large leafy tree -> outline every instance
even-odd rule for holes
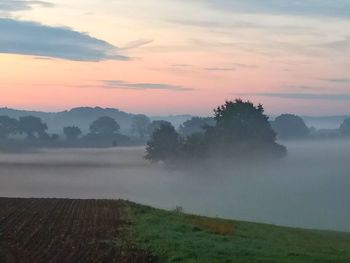
[[[78,138],[82,133],[81,129],[79,127],[75,126],[68,126],[63,128],[63,131],[66,137],[66,139],[71,141],[73,140],[77,140]]]
[[[264,109],[262,105],[255,106],[249,101],[245,102],[240,99],[236,99],[235,101],[226,101],[225,103],[214,110],[214,117],[216,121],[216,126],[207,128],[206,137],[206,141],[209,145],[209,149],[211,149],[217,154],[221,152],[229,158],[232,156],[265,156],[271,155],[276,156],[282,156],[286,153],[286,149],[282,146],[276,143],[276,135],[269,122],[269,118],[264,113]]]
[[[6,139],[9,135],[14,134],[18,132],[18,125],[19,125],[17,120],[13,118],[11,118],[7,116],[0,116],[0,138]]]
[[[48,137],[46,131],[48,128],[46,124],[39,118],[34,116],[23,116],[25,117],[20,117],[19,122],[19,131],[26,134],[28,139],[32,139],[37,137],[42,138]]]
[[[167,123],[163,123],[160,127],[153,132],[150,139],[147,144],[146,150],[146,154],[145,158],[152,161],[156,161],[165,160],[163,161],[175,160],[178,156],[181,145],[181,139],[179,135],[171,124]]]
[[[107,116],[103,116],[94,121],[90,126],[90,132],[93,134],[106,135],[110,135],[115,134],[119,132],[120,128],[119,124],[112,118]]]
[[[278,138],[283,139],[300,139],[309,136],[310,132],[309,128],[306,125],[304,121],[301,117],[291,114],[284,114],[279,116],[272,122],[272,126],[275,131],[277,134]]]
[[[276,134],[272,129],[268,121],[268,117],[264,114],[264,110],[262,105],[255,106],[250,102],[245,102],[239,99],[232,101],[226,101],[224,105],[220,106],[214,110],[215,115],[215,119],[217,123],[215,130],[222,135],[226,142],[251,141],[274,142],[276,139]]]

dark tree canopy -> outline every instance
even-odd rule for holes
[[[18,131],[18,125],[19,125],[17,120],[13,118],[11,118],[7,116],[0,116],[0,138],[8,138],[9,135],[16,134]]]
[[[268,116],[264,115],[264,109],[262,105],[255,106],[249,101],[245,102],[240,99],[233,101],[226,101],[225,104],[220,106],[214,110],[214,114],[216,122],[216,126],[207,128],[206,136],[206,140],[209,145],[209,148],[214,149],[215,153],[220,152],[227,156],[248,156],[252,155],[265,156],[284,156],[286,152],[286,148],[276,143],[276,135],[271,126],[268,120]]]
[[[147,133],[150,135],[152,135],[153,134],[155,130],[159,129],[161,126],[162,125],[173,125],[169,122],[164,120],[154,120],[156,121],[152,121],[149,125],[147,129]]]
[[[310,133],[309,129],[302,118],[298,116],[290,114],[284,114],[279,116],[272,122],[272,126],[275,131],[277,134],[278,138],[283,139],[299,139],[308,137]]]
[[[68,126],[63,128],[63,131],[65,135],[67,140],[77,140],[78,138],[82,133],[81,129],[79,127],[75,126]]]
[[[149,118],[145,115],[141,114],[134,116],[132,122],[132,128],[131,128],[133,133],[138,135],[140,138],[144,138],[147,134],[148,130],[148,128],[151,122]]]
[[[181,146],[181,139],[179,135],[171,124],[167,123],[161,125],[158,129],[155,130],[147,144],[146,150],[146,154],[145,158],[152,161],[156,161],[165,160],[163,161],[173,160],[177,158],[178,152]]]
[[[119,124],[112,118],[107,116],[103,116],[94,121],[90,126],[90,132],[94,134],[101,134],[108,135],[115,134],[119,132],[120,128]]]
[[[350,136],[350,118],[348,118],[344,120],[339,129],[340,133],[344,136]]]
[[[215,118],[217,124],[215,130],[223,136],[225,140],[235,142],[242,141],[267,142],[274,142],[276,139],[276,135],[272,129],[268,121],[268,117],[264,114],[264,110],[262,105],[255,106],[250,102],[245,102],[239,99],[232,101],[226,101],[224,105],[220,106],[214,110]]]
[[[194,117],[191,119],[186,121],[179,127],[179,131],[182,135],[187,136],[189,136],[196,133],[204,133],[207,126],[215,126],[215,122],[216,123],[214,118],[206,117],[208,118]]]
[[[25,117],[20,117],[19,122],[19,131],[26,134],[28,139],[34,138],[37,136],[40,138],[45,138],[47,135],[46,131],[48,128],[47,126],[40,118],[32,116],[23,116]]]

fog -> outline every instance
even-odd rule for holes
[[[183,206],[185,212],[213,216],[290,226],[345,231],[350,231],[350,141],[334,141],[312,142],[301,141],[284,143],[288,147],[289,153],[285,159],[277,163],[266,165],[257,165],[246,167],[222,167],[188,172],[171,170],[158,164],[151,165],[143,159],[144,148],[45,150],[30,153],[12,154],[0,154],[0,196],[13,197],[49,197],[126,199],[161,208],[172,209],[178,205]]]

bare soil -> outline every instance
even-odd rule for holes
[[[127,207],[123,201],[101,200],[46,199],[30,199],[0,198],[0,262],[43,263],[82,262],[86,263],[99,262],[130,262],[141,263],[156,262],[155,258],[149,253],[135,248],[130,229],[131,222],[128,218]]]

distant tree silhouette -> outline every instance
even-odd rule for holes
[[[152,121],[149,125],[147,129],[147,134],[151,135],[153,134],[155,130],[159,129],[161,126],[162,125],[173,125],[169,122],[164,120],[154,120],[156,121]]]
[[[68,126],[63,128],[63,131],[66,137],[66,139],[71,141],[73,140],[77,140],[78,138],[82,133],[81,129],[79,127],[75,126]]]
[[[141,114],[134,116],[132,120],[132,126],[131,128],[133,133],[137,134],[140,138],[145,138],[147,134],[148,130],[148,128],[151,122],[149,118],[145,115]]]
[[[171,124],[167,123],[161,125],[159,128],[155,130],[147,144],[146,150],[146,154],[145,158],[152,161],[156,161],[165,160],[163,161],[175,160],[178,156],[179,151],[181,146],[181,139],[179,135]]]
[[[206,117],[208,118],[194,117],[191,119],[186,121],[179,127],[179,131],[182,135],[187,136],[189,136],[196,133],[204,133],[207,126],[215,126],[215,120],[214,118]]]
[[[19,125],[17,120],[13,118],[11,118],[7,116],[0,116],[0,138],[5,139],[7,139],[9,135],[14,134],[18,132],[18,125]]]
[[[341,134],[341,135],[346,136],[350,136],[350,118],[348,118],[344,120],[339,129],[339,130]]]
[[[41,138],[46,138],[47,136],[46,130],[49,128],[47,126],[40,118],[32,116],[23,116],[25,117],[20,117],[19,122],[19,131],[26,134],[28,139]]]
[[[94,121],[90,126],[90,131],[92,134],[107,135],[115,134],[119,132],[120,128],[119,124],[112,118],[107,116],[103,116]]]
[[[277,134],[278,138],[283,139],[298,139],[305,138],[310,135],[310,131],[309,129],[302,118],[298,116],[290,114],[284,114],[279,116],[272,122],[272,126],[275,131]]]

